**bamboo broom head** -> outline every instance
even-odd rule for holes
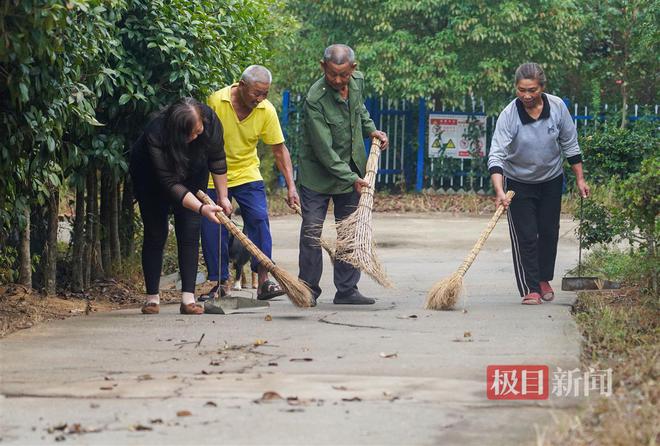
[[[453,309],[461,294],[463,289],[463,277],[474,261],[497,223],[501,215],[504,211],[504,207],[500,205],[490,220],[487,226],[482,232],[479,238],[468,255],[458,269],[458,270],[448,277],[436,282],[427,295],[427,300],[424,308],[434,310],[449,310]],[[507,191],[507,198],[512,199],[515,194],[513,191]]]
[[[302,282],[296,277],[279,267],[260,250],[235,224],[234,222],[221,211],[215,215],[233,236],[237,238],[242,245],[256,258],[258,263],[262,265],[272,274],[274,278],[285,292],[293,304],[299,307],[311,307],[313,299],[312,291]],[[199,191],[195,194],[199,200],[208,205],[214,205],[214,203],[203,191]]]
[[[375,252],[375,244],[373,240],[372,214],[376,176],[381,149],[379,140],[374,138],[372,142],[371,150],[367,161],[365,179],[370,185],[363,188],[356,210],[337,224],[337,240],[335,250],[335,258],[351,265],[365,273],[382,286],[389,288],[395,287],[387,275]]]
[[[453,309],[460,296],[463,289],[463,277],[459,272],[455,272],[450,276],[436,282],[428,294],[425,308],[432,310],[449,310]]]

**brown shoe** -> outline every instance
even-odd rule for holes
[[[158,314],[160,305],[154,302],[150,302],[141,307],[141,312],[144,314]]]
[[[180,313],[182,314],[195,315],[199,315],[204,313],[204,308],[201,306],[194,303],[189,304],[185,305],[182,303],[180,306]]]

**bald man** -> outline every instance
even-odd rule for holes
[[[364,179],[367,159],[364,138],[378,138],[385,149],[389,139],[384,132],[377,130],[364,104],[364,77],[356,68],[354,51],[346,45],[336,44],[326,48],[321,65],[324,75],[310,87],[303,106],[304,124],[303,144],[300,151],[299,174],[303,219],[300,236],[299,277],[309,285],[316,300],[322,292],[319,284],[322,273],[322,254],[318,242],[330,201],[334,203],[334,216],[337,221],[344,219],[356,210],[362,187],[369,185]],[[334,284],[337,290],[333,300],[333,304],[364,305],[374,304],[375,300],[361,294],[357,287],[361,271],[346,263],[337,260],[334,265]]]
[[[267,99],[272,79],[271,71],[260,65],[253,65],[246,68],[238,82],[213,93],[208,100],[208,105],[215,111],[223,126],[227,167],[228,199],[235,199],[239,206],[248,237],[269,259],[272,254],[272,240],[270,231],[266,195],[263,178],[259,170],[260,162],[257,153],[257,143],[261,140],[272,149],[277,167],[285,179],[288,191],[287,200],[290,207],[301,204],[293,178],[293,170],[290,155],[286,146],[275,108]],[[214,295],[219,286],[226,283],[229,275],[228,234],[226,228],[222,226],[222,265],[220,277],[218,277],[218,224],[202,224],[202,248],[210,280],[220,282],[208,295]],[[252,258],[251,270],[258,273],[258,299],[265,300],[284,294],[279,285],[269,279],[267,270]],[[210,180],[208,194],[213,200],[217,198],[213,184]],[[229,291],[223,287],[223,292]]]

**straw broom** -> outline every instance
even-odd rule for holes
[[[367,274],[379,284],[385,287],[392,288],[393,284],[386,274],[375,253],[375,243],[373,239],[372,214],[375,186],[375,182],[379,159],[381,152],[379,139],[373,138],[370,152],[367,162],[365,180],[370,185],[362,188],[357,210],[337,224],[337,239],[335,253],[335,259],[349,264],[359,269]]]
[[[307,286],[296,277],[279,267],[262,252],[236,225],[233,221],[228,218],[221,210],[215,215],[233,236],[237,238],[244,247],[256,258],[258,263],[265,267],[268,272],[272,274],[275,279],[286,293],[293,304],[299,307],[312,307],[312,292]],[[211,205],[215,204],[204,192],[198,190],[196,197],[205,204]]]
[[[501,215],[504,211],[504,206],[500,205],[489,222],[471,251],[455,273],[435,283],[427,296],[426,309],[437,310],[449,310],[453,308],[457,301],[463,288],[463,277],[474,261],[484,244],[496,225]],[[512,191],[508,191],[505,196],[510,199],[516,194]]]
[[[327,253],[332,263],[334,264],[335,258],[335,250],[330,241],[322,237],[318,241],[320,245]],[[302,217],[302,211],[299,205],[294,203],[293,206],[294,211],[300,216]]]

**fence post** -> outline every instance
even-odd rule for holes
[[[426,128],[427,124],[426,115],[426,102],[424,98],[419,98],[418,119],[418,143],[417,164],[416,187],[416,191],[420,193],[423,187],[424,169],[424,162],[426,146]]]

